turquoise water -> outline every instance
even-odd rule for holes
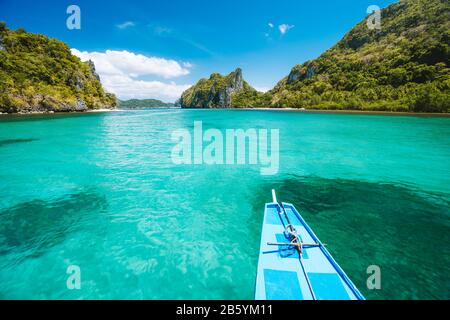
[[[253,299],[256,268],[264,203],[270,201],[270,190],[276,187],[280,200],[294,203],[349,276],[368,299],[450,299],[450,118],[221,110],[179,110],[174,109],[73,115],[0,117],[0,299]],[[181,128],[193,129],[194,120],[203,120],[203,128],[258,128],[280,129],[280,170],[276,176],[262,176],[256,165],[174,165],[171,160],[171,131]],[[368,265],[378,265],[381,269],[381,290],[368,290],[366,286]],[[81,271],[81,290],[67,290],[68,265],[78,265]]]

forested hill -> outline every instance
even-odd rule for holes
[[[288,75],[277,84],[274,89],[264,94],[251,95],[232,104],[236,107],[285,107],[315,109],[349,109],[395,111],[436,112],[450,112],[450,106],[450,18],[450,2],[445,0],[402,0],[381,10],[381,29],[369,29],[365,18],[353,28],[333,47],[314,60],[295,66]]]
[[[200,79],[196,84],[185,91],[177,104],[184,108],[225,108],[234,107],[233,102],[235,103],[240,99],[254,97],[257,95],[257,91],[253,88],[243,79],[242,70],[238,67],[236,70],[225,76],[218,73],[214,73],[207,79]]]
[[[156,108],[166,108],[175,107],[174,103],[166,103],[162,101],[155,99],[132,99],[128,100],[119,100],[118,106],[123,109],[137,109]]]
[[[5,23],[0,22],[0,112],[10,112],[57,111],[83,111],[91,109],[110,108],[116,106],[116,99],[114,95],[105,92],[95,71],[94,63],[90,62],[82,63],[79,58],[71,54],[69,47],[61,41],[49,38],[43,35],[29,33],[22,29],[12,30],[8,29]]]

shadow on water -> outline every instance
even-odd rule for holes
[[[60,112],[62,113],[46,114],[37,113],[39,114],[16,114],[0,115],[0,123],[14,122],[18,122],[41,121],[46,120],[50,121],[52,120],[72,118],[79,117],[97,117],[107,115],[110,113],[96,112]]]
[[[409,186],[340,179],[326,179],[318,177],[308,177],[290,176],[272,185],[263,186],[256,194],[254,200],[254,221],[259,221],[263,203],[270,199],[270,189],[276,187],[278,200],[293,203],[321,240],[329,245],[328,249],[346,272],[368,299],[450,299],[450,202],[448,194],[437,194],[421,192]],[[366,283],[368,276],[366,270],[369,265],[378,265],[381,269],[381,290],[368,290]]]
[[[29,138],[25,138],[27,139],[6,139],[0,140],[0,147],[13,144],[22,143],[37,141],[40,139]]]
[[[98,212],[106,208],[107,204],[106,199],[91,191],[83,191],[76,193],[67,195],[52,201],[35,200],[18,204],[0,211],[0,254],[6,254],[11,252],[20,253],[21,258],[23,259],[29,256],[38,256],[44,253],[52,247],[64,241],[65,237],[70,233],[76,231],[79,227],[82,221],[88,219],[92,212]]]

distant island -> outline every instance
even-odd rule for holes
[[[209,79],[202,79],[195,85],[184,92],[180,100],[181,107],[188,108],[293,108],[341,110],[427,112],[450,112],[450,21],[448,17],[450,6],[448,1],[434,0],[404,0],[386,7],[381,13],[381,29],[368,29],[365,19],[352,28],[337,44],[316,59],[294,66],[289,75],[284,78],[271,90],[265,93],[259,92],[250,87],[242,78],[241,70],[238,69],[226,77],[214,73]]]
[[[119,100],[118,103],[118,108],[125,109],[136,109],[157,108],[171,108],[175,107],[175,103],[166,103],[162,101],[155,99],[131,99],[129,100]]]

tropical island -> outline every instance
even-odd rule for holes
[[[110,109],[116,107],[117,103],[115,95],[105,92],[92,61],[84,62],[72,54],[69,47],[63,42],[43,35],[29,33],[22,29],[9,30],[4,22],[0,22],[0,112],[6,113],[29,112],[65,112],[84,111],[98,109]]]
[[[381,10],[382,29],[369,29],[365,18],[352,28],[338,43],[317,58],[297,65],[268,92],[259,92],[243,79],[242,70],[238,68],[226,76],[214,73],[208,78],[201,79],[193,86],[186,90],[175,104],[162,102],[154,99],[118,101],[115,95],[104,89],[92,61],[81,61],[64,42],[39,34],[28,33],[23,29],[9,30],[4,22],[0,22],[0,113],[54,112],[68,112],[116,108],[135,109],[161,107],[206,108],[285,108],[321,110],[347,110],[444,113],[450,112],[450,22],[448,18],[449,2],[438,0],[403,0]]]
[[[450,55],[450,22],[448,18],[449,2],[437,0],[406,0],[391,5],[381,11],[382,21],[381,30],[367,28],[365,19],[352,28],[339,42],[316,59],[294,66],[289,74],[278,82],[273,89],[265,93],[259,92],[249,86],[243,79],[240,68],[225,77],[214,73],[209,79],[202,79],[194,86],[184,92],[180,100],[180,105],[185,108],[294,108],[340,110],[427,112],[450,112],[450,71],[449,67]]]

